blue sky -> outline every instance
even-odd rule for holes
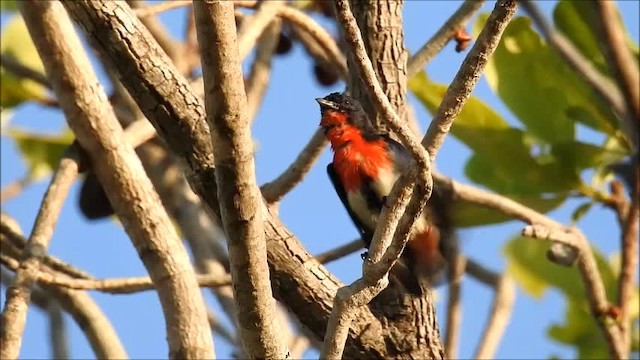
[[[260,146],[256,157],[256,169],[259,184],[270,181],[286,168],[317,128],[319,112],[314,99],[344,88],[341,83],[327,89],[318,85],[311,74],[312,63],[300,46],[296,45],[291,53],[274,61],[271,84],[254,125],[253,133]],[[80,186],[76,183],[64,207],[51,243],[50,253],[101,278],[145,275],[145,271],[133,247],[119,224],[110,220],[88,223],[78,211],[77,199]],[[280,215],[284,222],[298,237],[313,255],[354,239],[356,232],[336,196],[325,173],[325,165],[331,161],[331,153],[327,149],[304,181],[286,197],[281,206]],[[496,354],[497,358],[546,358],[553,354],[566,358],[576,357],[571,348],[553,342],[546,337],[546,329],[551,323],[561,322],[564,316],[562,297],[556,291],[549,291],[540,299],[531,299],[519,289],[512,318]],[[131,358],[163,358],[168,355],[161,309],[155,293],[149,292],[133,295],[91,294],[111,320]],[[460,1],[415,1],[406,1],[404,14],[407,47],[412,52],[418,49],[457,8]],[[463,252],[486,266],[499,271],[505,267],[501,251],[504,241],[521,229],[523,224],[512,222],[504,224],[460,231]],[[459,355],[464,358],[472,356],[485,321],[492,297],[491,291],[471,280],[463,282],[463,313]],[[591,211],[579,224],[592,241],[608,256],[617,250],[619,233],[613,214],[599,207]],[[44,180],[31,186],[18,197],[2,204],[2,209],[16,218],[27,234],[31,227],[48,182]],[[39,311],[30,309],[20,358],[50,358],[47,334],[47,318]],[[12,124],[44,132],[56,131],[64,127],[64,118],[59,112],[25,104],[13,115]],[[453,137],[448,137],[438,157],[437,164],[440,172],[467,183],[462,170],[470,152]],[[26,169],[12,141],[2,136],[0,184],[4,186],[24,176]],[[451,81],[464,57],[453,50],[453,45],[449,45],[426,68],[431,79],[444,83]],[[67,315],[71,357],[76,358],[92,358],[93,353],[77,325]],[[359,277],[361,269],[359,255],[355,254],[329,265],[329,269],[344,281],[349,282]],[[635,1],[619,1],[619,5],[626,25],[636,43],[639,36],[639,3]],[[512,114],[491,91],[483,78],[473,93],[515,124]],[[182,9],[163,14],[162,18],[175,36],[182,37],[184,13]],[[572,210],[580,202],[574,200],[550,215],[555,219],[568,224]],[[423,131],[431,118],[414,98],[410,97]],[[221,358],[229,358],[231,350],[227,343],[215,336],[216,353]],[[444,325],[445,288],[440,288],[439,317],[442,330]],[[580,128],[579,137],[594,142],[600,141],[594,133]],[[539,4],[548,15],[553,9],[554,1],[544,1]],[[217,310],[217,305],[206,292],[207,301]],[[483,11],[491,11],[493,1],[483,7]],[[307,352],[305,357],[316,358],[316,352]]]

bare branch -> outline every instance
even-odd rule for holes
[[[244,20],[239,27],[237,36],[238,40],[239,55],[240,59],[244,59],[248,55],[258,39],[263,33],[267,27],[277,15],[279,8],[285,5],[285,2],[275,0],[273,1],[263,1],[258,4],[254,15]]]
[[[188,6],[192,4],[192,0],[169,0],[171,1],[166,1],[153,5],[149,5],[142,7],[136,8],[135,13],[138,17],[143,18],[160,14],[160,13],[175,9],[182,7]]]
[[[624,343],[623,344],[627,357],[631,339],[631,321],[630,314],[636,285],[635,281],[638,269],[638,254],[640,203],[640,165],[636,164],[635,175],[635,181],[631,196],[631,203],[625,219],[622,225],[621,258],[621,267],[618,285],[618,305],[621,311],[619,319],[620,327]]]
[[[358,251],[364,248],[364,243],[361,239],[357,239],[350,242],[320,254],[316,255],[315,258],[319,263],[326,264],[333,261]]]
[[[0,193],[0,202],[5,202],[18,195],[28,186],[33,182],[32,177],[28,174],[10,183],[3,187]]]
[[[122,140],[123,132],[111,108],[69,19],[59,2],[22,1],[21,8],[25,21],[43,61],[47,73],[70,127],[76,135],[79,142],[92,160],[92,165],[110,200],[156,286],[165,317],[170,357],[180,357],[209,358],[214,356],[213,345],[208,329],[204,302],[196,281],[194,272],[188,257],[156,193],[132,147]],[[114,9],[115,3],[100,3],[94,5]]]
[[[278,8],[278,16],[288,21],[313,36],[329,57],[332,63],[344,65],[338,67],[341,77],[346,78],[347,74],[346,72],[347,68],[344,61],[344,57],[341,52],[332,36],[321,26],[314,20],[303,12],[290,6],[283,6]],[[258,1],[252,0],[234,0],[235,6],[253,8],[258,5]]]
[[[616,77],[618,85],[624,96],[627,112],[632,118],[631,124],[636,124],[632,129],[631,134],[637,134],[640,130],[640,71],[638,68],[638,62],[631,52],[627,43],[627,36],[621,23],[619,17],[615,2],[602,0],[598,0],[594,5],[598,15],[598,24],[601,31],[597,31],[596,34],[600,39],[600,44],[604,55],[608,63]],[[634,140],[637,140],[637,135]]]
[[[51,296],[59,303],[62,308],[72,316],[83,332],[91,346],[97,358],[124,359],[128,357],[114,329],[106,316],[92,299],[84,292],[59,288],[47,288],[41,289],[37,287],[33,289],[31,298],[34,303],[44,310],[48,309]],[[5,238],[9,236],[20,237],[19,243],[26,243],[16,222],[7,215],[2,213],[3,227],[0,237],[2,253],[6,254],[15,260],[21,257],[22,250]],[[55,272],[46,263],[41,266],[42,271]],[[12,235],[7,235],[7,227]],[[6,275],[3,270],[2,274]]]
[[[498,277],[498,281],[494,283],[495,293],[490,314],[475,352],[474,359],[489,359],[494,358],[496,350],[510,320],[516,293],[515,284],[509,277],[503,275]]]
[[[313,136],[286,170],[275,179],[263,185],[261,188],[264,199],[269,203],[275,203],[279,201],[298,184],[301,182],[304,177],[310,170],[319,157],[328,142],[321,129],[317,129]]]
[[[460,302],[461,294],[461,286],[462,278],[465,272],[466,264],[466,259],[462,256],[457,254],[454,259],[453,264],[451,264],[452,270],[450,273],[450,282],[448,288],[449,292],[447,306],[447,315],[446,328],[444,342],[445,353],[448,358],[454,359],[459,358],[458,353],[458,347],[460,326],[462,319],[462,307]]]
[[[181,55],[184,49],[182,44],[178,42],[170,35],[165,26],[160,20],[155,17],[146,16],[148,17],[141,17],[140,21],[148,30],[169,57],[177,63],[179,69],[184,70],[180,63]],[[126,0],[133,9],[145,7],[145,0]]]
[[[458,72],[449,86],[435,115],[430,124],[422,143],[427,150],[432,161],[434,159],[452,125],[454,120],[461,111],[466,101],[470,96],[481,76],[484,68],[490,56],[498,46],[503,32],[516,10],[516,1],[498,1],[485,26],[479,35],[474,45],[465,58]]]
[[[264,97],[268,85],[271,72],[271,61],[275,50],[277,46],[281,29],[281,20],[275,19],[269,25],[259,39],[254,60],[252,64],[249,76],[246,82],[248,117],[252,123],[253,122]]]
[[[34,227],[23,252],[22,260],[15,276],[14,281],[7,289],[5,305],[3,309],[0,336],[3,345],[0,350],[0,358],[7,359],[14,359],[18,357],[25,325],[31,290],[37,277],[43,258],[47,251],[52,234],[63,204],[70,188],[78,173],[79,163],[79,155],[76,148],[72,147],[66,151],[61,160],[44,197],[35,221]]]
[[[407,75],[410,78],[420,71],[426,64],[430,62],[433,57],[442,50],[447,43],[455,36],[456,32],[466,24],[476,11],[481,8],[485,0],[466,0],[460,7],[426,43],[408,60],[407,67]]]
[[[347,80],[342,76],[348,73],[346,60],[342,54],[336,59],[332,60],[331,56],[327,54],[326,50],[327,46],[323,46],[319,44],[318,39],[307,32],[299,26],[290,22],[292,34],[304,47],[308,54],[318,63],[330,68],[337,68],[336,74],[344,80]]]
[[[271,289],[263,224],[263,207],[259,189],[256,183],[252,141],[246,109],[246,98],[236,35],[233,4],[225,1],[208,3],[200,2],[193,3],[205,85],[205,101],[207,112],[207,121],[210,126],[216,167],[216,178],[219,190],[218,195],[223,226],[227,235],[234,292],[240,325],[240,334],[248,356],[254,358],[287,358],[288,349],[281,336],[281,325],[273,315],[276,309]]]
[[[218,319],[211,309],[207,309],[208,320],[210,325],[213,332],[221,336],[228,342],[233,345],[238,345],[238,341],[235,336],[231,333],[231,331],[224,326]]]
[[[624,359],[626,353],[619,329],[614,321],[607,319],[610,306],[606,296],[604,285],[593,254],[591,250],[588,242],[580,231],[576,229],[569,229],[565,230],[555,229],[551,229],[542,225],[529,225],[523,229],[523,235],[539,239],[557,241],[573,247],[578,250],[578,265],[585,287],[585,293],[590,305],[592,314],[598,323],[608,344],[611,355],[614,359]]]
[[[150,290],[155,290],[155,286],[149,277],[135,277],[121,278],[99,279],[75,279],[64,276],[56,276],[55,274],[41,271],[36,278],[36,282],[42,285],[62,287],[77,290],[93,290],[113,294],[130,294]],[[199,287],[210,287],[227,286],[232,282],[229,276],[223,277],[208,274],[206,275],[198,274],[196,276]],[[5,266],[13,271],[17,270],[18,265],[17,261],[5,255],[0,255],[0,259]]]
[[[69,359],[68,348],[68,343],[66,326],[62,311],[59,304],[55,301],[51,301],[47,310],[49,317],[49,334],[52,350],[52,359]]]
[[[573,44],[563,35],[552,28],[538,8],[532,0],[521,0],[520,4],[538,28],[546,40],[567,62],[580,77],[602,98],[612,107],[614,111],[624,119],[630,119],[630,115],[627,111],[624,99],[618,88],[607,78],[598,71],[589,60],[585,58]]]
[[[0,54],[0,65],[10,72],[19,77],[27,78],[36,82],[50,89],[50,85],[47,76],[24,65],[13,58],[5,54]]]

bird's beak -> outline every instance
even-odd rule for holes
[[[318,98],[314,99],[320,104],[321,109],[330,109],[337,110],[338,108],[337,104],[334,102],[327,100],[323,98]]]

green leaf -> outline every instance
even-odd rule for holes
[[[575,122],[579,121],[588,126],[613,135],[618,125],[616,118],[610,110],[592,93],[590,89],[540,37],[532,28],[530,18],[518,17],[511,21],[504,33],[500,44],[488,62],[485,74],[488,84],[533,135],[548,143],[572,141],[575,136]],[[486,21],[487,15],[481,15],[473,28],[477,35]]]
[[[465,166],[465,174],[472,181],[504,194],[517,195],[539,195],[547,193],[564,193],[577,188],[582,184],[580,178],[576,172],[555,162],[541,164],[529,155],[519,154],[509,147],[502,147],[497,142],[496,147],[500,149],[505,149],[503,154],[496,156],[489,154],[475,154],[470,158]]]
[[[554,287],[573,300],[586,302],[583,282],[576,266],[568,268],[554,264],[547,259],[546,254],[551,242],[521,236],[517,236],[505,244],[503,251],[507,261],[507,270],[522,287],[525,292],[534,297],[540,298],[548,287]],[[615,299],[616,289],[616,283],[614,274],[608,262],[598,250],[592,247],[592,251],[603,280],[607,294],[610,300]]]
[[[73,141],[73,135],[69,130],[57,135],[46,135],[36,134],[15,128],[8,128],[6,134],[14,140],[26,163],[29,169],[29,176],[34,180],[48,175],[57,167],[58,162],[64,151]]]
[[[573,223],[577,223],[581,218],[585,216],[592,207],[594,204],[594,202],[590,201],[583,203],[574,210],[571,216],[571,219]]]
[[[628,152],[614,149],[607,149],[596,145],[575,141],[567,142],[553,144],[551,152],[559,161],[562,165],[571,167],[577,170],[581,170],[589,168],[600,167],[617,162],[629,155]]]
[[[495,148],[480,132],[485,131],[489,132],[509,129],[508,123],[499,115],[477,97],[472,96],[468,100],[460,113],[454,122],[451,129],[451,134],[457,138],[472,150],[479,152],[490,151]],[[408,85],[409,88],[430,113],[435,113],[440,104],[447,89],[447,86],[433,82],[428,78],[426,74],[422,71],[409,80]]]
[[[456,227],[469,227],[495,224],[513,220],[513,218],[497,210],[480,206],[475,204],[459,200],[452,202],[451,211],[451,220]],[[513,200],[519,203],[535,210],[541,213],[546,213],[558,207],[566,200],[566,196],[560,196],[548,198],[544,198],[536,196],[508,196]]]
[[[0,53],[17,61],[27,67],[44,74],[44,67],[40,59],[38,52],[32,42],[25,24],[21,16],[13,16],[8,23],[2,30],[2,34],[0,37]],[[15,106],[25,101],[46,99],[47,92],[45,87],[31,80],[15,76],[3,67],[0,67],[0,104],[3,108]]]
[[[568,300],[566,304],[565,324],[553,324],[548,330],[548,336],[557,341],[566,344],[575,346],[577,349],[577,359],[607,359],[609,354],[607,344],[595,320],[589,311],[585,301],[580,302]]]
[[[563,167],[552,159],[543,164],[531,155],[531,141],[526,133],[519,129],[510,127],[506,121],[488,106],[476,97],[471,97],[467,102],[451,128],[451,134],[457,138],[475,152],[467,165],[466,172],[470,179],[502,193],[514,195],[527,195],[534,198],[540,198],[540,194],[546,192],[563,192],[573,189],[580,184],[577,172],[570,168]],[[432,113],[436,111],[446,90],[446,86],[432,82],[422,71],[409,81],[409,87],[425,107]]]
[[[15,1],[16,0],[0,0],[0,10],[3,11],[17,11],[17,5]]]
[[[553,12],[553,20],[557,29],[565,35],[587,59],[591,60],[598,69],[605,75],[609,75],[607,67],[606,61],[600,49],[595,31],[596,17],[592,10],[594,4],[587,2],[561,0],[557,4]]]

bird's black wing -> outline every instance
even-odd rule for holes
[[[352,210],[348,203],[347,195],[342,185],[334,168],[332,163],[327,165],[327,172],[336,192],[348,213],[352,221],[360,234],[363,241],[369,246],[373,237],[373,233],[369,230],[366,227],[360,219],[356,215]]]

